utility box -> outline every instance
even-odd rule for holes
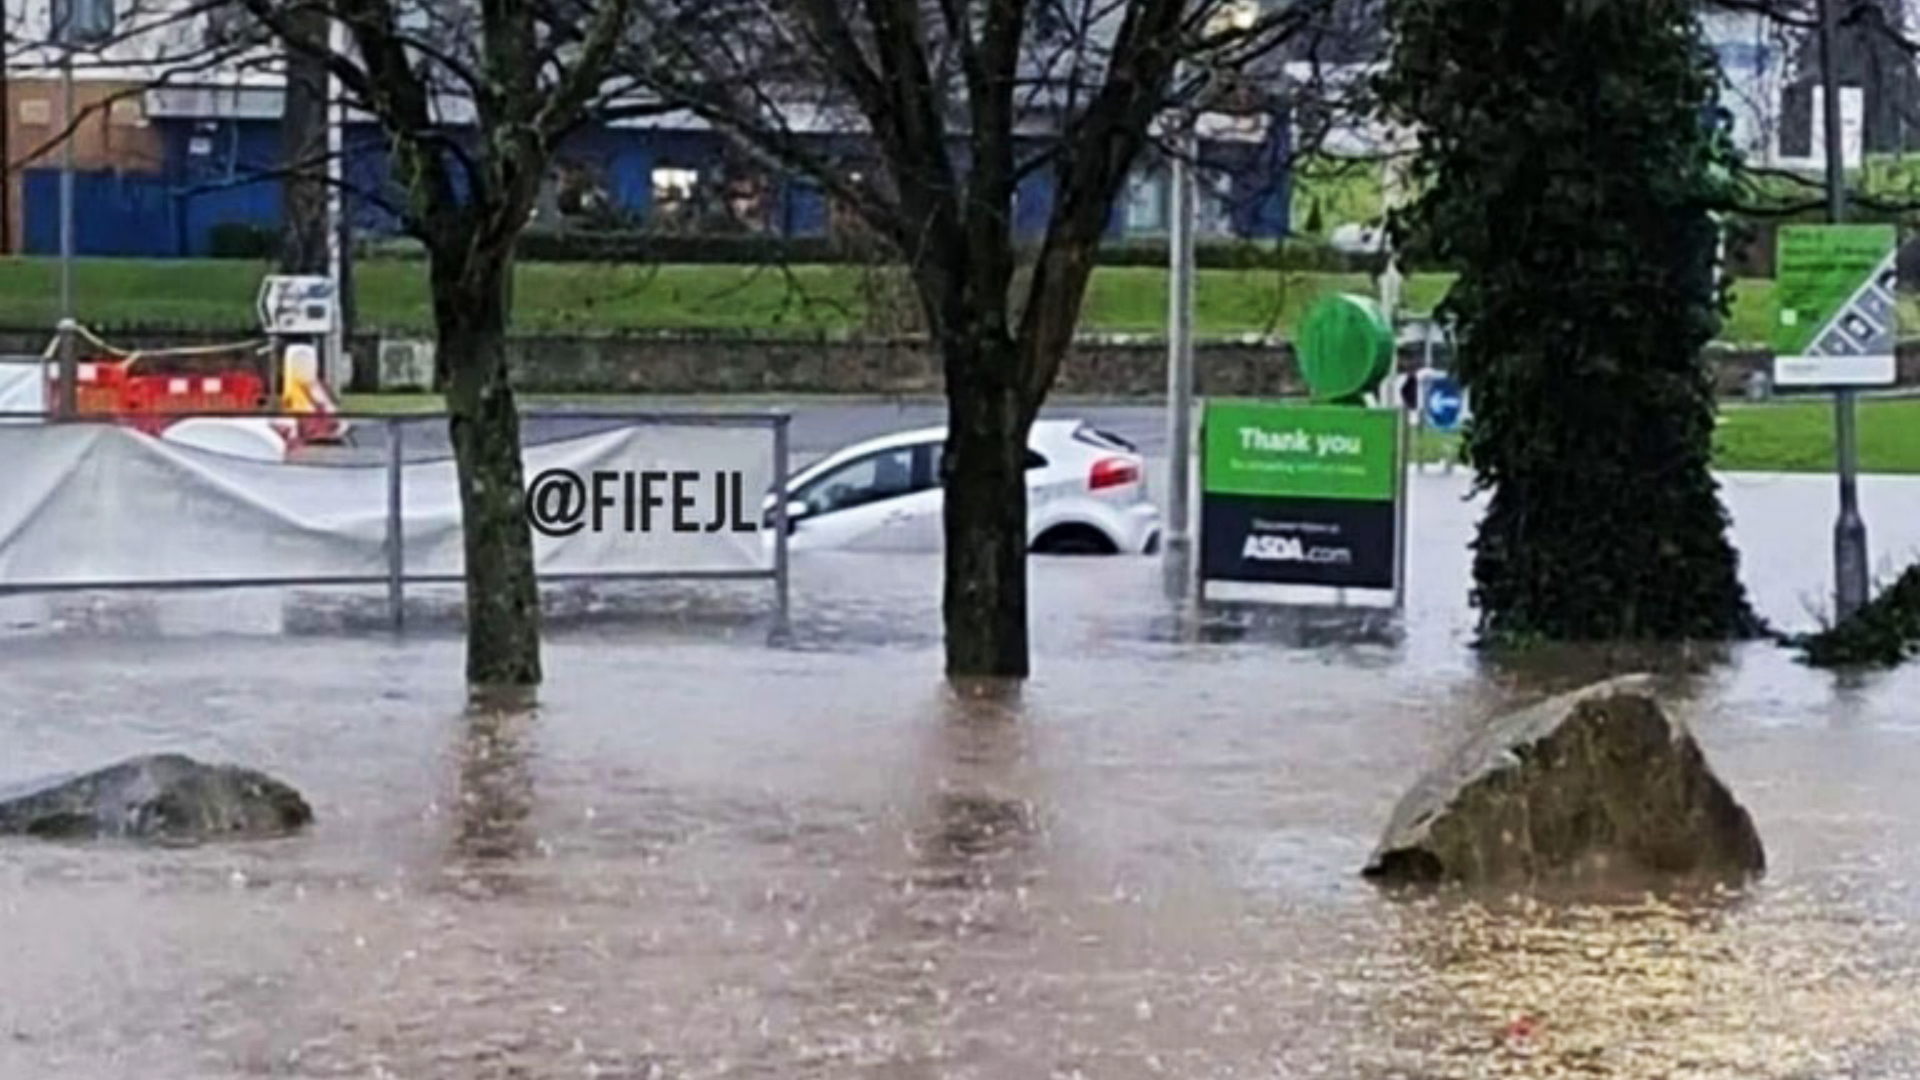
[[[379,344],[377,367],[377,390],[382,391],[412,391],[427,392],[434,389],[435,347],[431,340],[382,338]]]

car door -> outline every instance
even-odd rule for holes
[[[887,550],[925,552],[940,551],[944,542],[944,493],[939,481],[939,454],[943,444],[936,440],[913,445],[914,491],[900,500],[889,516],[886,536]]]
[[[794,546],[806,549],[867,551],[899,550],[902,542],[899,530],[905,519],[905,501],[915,493],[914,450],[910,446],[882,450],[856,458],[808,481],[793,492],[792,500],[805,506],[794,525]]]
[[[928,543],[936,550],[944,545],[943,513],[944,507],[944,486],[943,475],[944,441],[924,444],[923,453],[928,481],[932,488],[925,496],[932,508],[927,524],[915,526],[923,531]],[[1047,458],[1030,448],[1026,452],[1024,465],[1028,490],[1030,515],[1032,508],[1033,487],[1037,473],[1047,467]]]

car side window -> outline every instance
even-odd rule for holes
[[[930,474],[932,485],[937,486],[944,486],[944,443],[928,444],[927,451],[931,460]],[[1045,456],[1029,448],[1025,454],[1024,467],[1027,472],[1047,467],[1049,463]]]
[[[796,492],[794,498],[806,504],[808,516],[818,516],[886,500],[909,494],[914,490],[912,448],[905,447],[877,453],[849,462],[810,482]]]

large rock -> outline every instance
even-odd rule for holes
[[[1750,817],[1711,770],[1691,733],[1659,706],[1644,675],[1608,681],[1493,720],[1466,740],[1444,764],[1424,777],[1400,802],[1364,873],[1387,883],[1514,884],[1547,880],[1627,880],[1637,876],[1739,880],[1764,871],[1764,851]]]
[[[270,838],[292,834],[313,821],[312,810],[295,789],[258,771],[236,766],[205,764],[179,754],[137,757],[93,772],[51,779],[0,791],[0,833],[66,839],[119,838],[171,843]]]

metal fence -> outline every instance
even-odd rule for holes
[[[352,587],[385,586],[392,626],[404,627],[406,586],[459,584],[463,574],[415,572],[406,565],[404,466],[452,458],[445,412],[399,414],[346,412],[331,415],[350,424],[349,441],[339,446],[314,447],[290,464],[382,468],[385,474],[385,573],[376,575],[255,575],[156,579],[10,580],[0,576],[0,595],[89,591],[176,591],[319,586]],[[790,476],[790,414],[779,412],[684,412],[557,409],[521,411],[523,453],[530,448],[626,428],[721,428],[765,430],[769,435],[770,491],[784,493]],[[787,498],[773,498],[769,525],[774,532],[769,565],[752,569],[652,569],[538,573],[539,582],[768,581],[774,588],[775,636],[785,635],[790,619]],[[61,425],[122,423],[136,419],[153,420],[153,414],[92,414],[69,420],[41,412],[0,412],[0,423]],[[300,420],[301,414],[270,412],[181,412],[176,418]],[[528,426],[544,426],[557,433],[531,442],[525,435]]]

